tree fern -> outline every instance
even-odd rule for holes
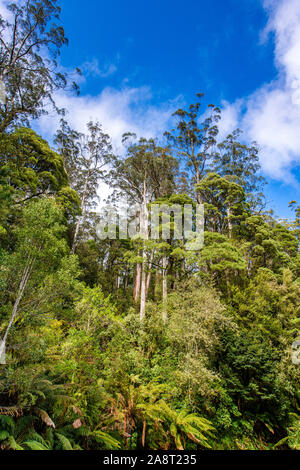
[[[12,417],[11,416],[1,415],[0,416],[0,429],[8,431],[11,434],[13,434],[15,429],[15,423]]]
[[[3,430],[1,430],[0,433],[0,441],[5,441],[9,436],[10,438],[10,434],[9,431]]]
[[[59,442],[59,446],[61,449],[62,450],[69,451],[73,450],[73,449],[72,445],[67,437],[62,434],[58,433],[55,433],[55,437],[57,438]]]
[[[23,443],[23,447],[24,446],[30,450],[35,451],[46,451],[50,449],[39,442],[35,441],[26,441]]]
[[[24,448],[16,442],[15,438],[13,436],[9,436],[8,440],[9,448],[12,450],[17,451],[24,450]]]
[[[91,435],[101,442],[105,444],[109,449],[120,449],[120,442],[107,433],[99,430],[91,433]]]

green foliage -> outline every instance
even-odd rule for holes
[[[287,443],[291,450],[300,450],[300,420],[299,415],[293,413],[293,414],[290,415],[291,420],[290,425],[288,428],[288,436],[277,443],[274,447],[275,448],[281,447]]]
[[[0,196],[7,194],[6,199],[9,195],[15,206],[23,203],[35,197],[52,194],[58,197],[67,213],[72,213],[78,208],[79,200],[78,195],[68,187],[68,178],[64,168],[64,163],[62,158],[50,148],[48,143],[36,134],[33,130],[20,127],[10,134],[1,134],[0,141],[0,165],[5,176],[6,186],[0,191]]]
[[[7,7],[10,13],[10,20],[6,21],[0,16],[1,36],[5,36],[5,41],[1,40],[0,51],[0,75],[5,84],[6,92],[6,101],[0,104],[0,133],[4,132],[14,124],[27,122],[31,119],[47,113],[46,108],[47,103],[55,106],[52,97],[55,90],[66,87],[66,76],[58,70],[56,59],[61,49],[67,42],[63,27],[59,24],[60,8],[55,0],[34,0],[20,4],[9,2]]]
[[[219,109],[211,104],[203,119],[199,102],[175,113],[178,125],[167,135],[169,146],[164,146],[157,140],[124,134],[125,158],[113,157],[110,140],[99,123],[88,123],[88,136],[74,132],[63,119],[55,138],[56,152],[31,129],[11,125],[44,112],[42,104],[66,78],[55,74],[38,54],[37,45],[56,55],[66,40],[62,28],[51,23],[61,12],[53,0],[33,1],[21,8],[13,4],[9,6],[14,23],[9,24],[0,19],[0,27],[8,33],[18,30],[15,41],[0,44],[0,74],[8,88],[7,110],[0,106],[0,437],[0,450],[61,450],[160,449],[164,450],[229,449],[299,449],[299,366],[292,361],[292,345],[299,337],[299,209],[293,200],[290,205],[295,211],[295,221],[279,221],[262,211],[261,177],[256,143],[249,148],[239,141],[240,131],[235,131],[217,146]],[[167,207],[191,205],[195,219],[197,202],[205,204],[205,241],[201,251],[188,251],[186,241],[176,238],[178,218],[170,214],[170,233],[167,240],[148,238],[151,219],[144,226],[144,238],[138,235],[131,240],[99,240],[95,228],[99,184],[106,179],[115,190],[113,197],[125,195],[130,204],[139,203],[146,214],[154,203]],[[18,56],[18,44],[30,48],[25,55]],[[166,220],[160,219],[160,229],[166,229]],[[35,67],[34,75],[27,69]]]

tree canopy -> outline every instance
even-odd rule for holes
[[[202,114],[202,94],[197,94],[197,103],[175,113],[173,130],[162,129],[159,137],[146,138],[127,132],[122,153],[114,152],[110,137],[99,122],[88,122],[85,134],[71,128],[65,117],[49,143],[30,128],[29,123],[47,110],[46,101],[52,101],[54,89],[66,84],[55,58],[67,41],[59,21],[60,8],[55,0],[28,0],[21,6],[10,4],[12,23],[0,19],[0,78],[7,88],[7,101],[0,105],[0,450],[7,450],[236,450],[300,449],[300,371],[293,348],[299,339],[300,290],[299,223],[300,210],[296,201],[290,201],[295,213],[295,220],[281,221],[264,208],[258,144],[246,145],[238,129],[219,142],[220,107],[212,105]],[[124,197],[132,208],[139,204],[128,220],[143,231],[130,238],[121,237],[121,217],[116,221],[116,238],[97,236],[99,200],[104,184],[112,188],[111,206],[116,207]],[[192,229],[196,229],[199,204],[204,205],[204,245],[189,251],[187,235],[178,237],[185,207],[190,209]],[[158,237],[151,237],[152,209],[158,206]],[[163,206],[168,212],[167,222],[161,213]]]

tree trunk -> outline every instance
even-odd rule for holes
[[[154,256],[154,250],[151,251],[150,263],[148,269],[149,271],[147,275],[146,288],[146,300],[148,297],[149,291],[151,279],[152,274],[151,272]]]
[[[76,249],[80,226],[84,218],[85,214],[85,210],[86,198],[87,194],[88,182],[90,175],[90,170],[89,170],[87,175],[85,181],[84,189],[81,201],[81,215],[78,219],[75,230],[72,246],[71,250],[71,254],[74,254]]]
[[[202,196],[201,196],[200,192],[197,191],[197,202],[198,204],[202,204],[203,202]]]
[[[125,292],[128,287],[128,283],[129,271],[129,267],[127,263],[126,268],[124,279],[124,290]]]
[[[142,268],[141,263],[138,263],[136,268],[136,272],[134,288],[134,292],[133,299],[134,297],[134,301],[136,304],[140,295],[141,281],[141,274]]]
[[[140,311],[140,319],[142,322],[145,316],[146,300],[146,271],[147,255],[146,251],[144,248],[143,255],[142,273],[141,278],[141,292]]]
[[[5,356],[6,342],[11,328],[15,320],[18,310],[19,305],[21,301],[28,281],[31,274],[34,262],[34,259],[31,260],[30,259],[24,269],[20,284],[19,286],[17,298],[15,302],[10,320],[4,336],[0,344],[0,364],[6,364],[5,360]]]
[[[202,196],[200,192],[197,190],[196,194],[197,202],[198,204],[202,204],[203,202]],[[196,173],[196,184],[200,184],[201,180],[200,171],[199,173],[199,169],[197,166]]]
[[[163,308],[163,315],[162,313],[164,323],[166,323],[167,319],[167,305],[166,307],[167,299],[167,293],[168,295],[167,288],[167,258],[165,255],[162,260],[162,274],[163,278],[162,285]]]
[[[232,233],[233,227],[232,220],[231,215],[232,217],[231,211],[231,207],[232,206],[228,205],[227,210],[228,226],[229,236],[230,240],[232,237]]]
[[[146,180],[144,180],[143,204],[142,212],[141,214],[142,218],[141,222],[142,234],[144,240],[143,255],[142,271],[141,280],[141,291],[140,314],[140,319],[142,322],[145,316],[146,300],[146,278],[147,252],[146,250],[145,241],[148,240],[148,223],[149,215],[147,205],[147,193]]]

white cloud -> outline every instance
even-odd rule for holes
[[[300,0],[261,0],[270,17],[267,26],[262,33],[262,39],[266,41],[270,32],[274,32],[275,44],[275,62],[278,69],[278,78],[271,83],[265,84],[248,97],[240,99],[233,103],[223,102],[223,116],[220,126],[220,133],[223,138],[236,127],[240,127],[244,132],[245,139],[259,142],[263,172],[277,180],[293,181],[291,170],[300,163]],[[120,142],[122,134],[129,130],[146,137],[159,135],[168,126],[172,112],[177,108],[178,102],[166,103],[156,107],[150,105],[151,95],[149,87],[125,88],[121,90],[106,88],[98,96],[68,97],[59,93],[57,97],[58,104],[71,110],[68,119],[75,128],[82,130],[89,118],[98,119],[112,137],[115,144]],[[88,72],[101,76],[113,72],[113,68],[101,69],[97,60],[86,64]],[[41,120],[43,130],[54,131],[53,122],[49,117]]]
[[[168,126],[172,114],[178,107],[181,98],[179,97],[175,100],[164,103],[158,106],[151,105],[152,94],[150,88],[146,87],[134,88],[124,88],[120,90],[107,87],[96,96],[87,95],[78,97],[65,94],[64,92],[56,93],[55,98],[56,104],[60,107],[69,110],[65,118],[73,128],[84,133],[88,121],[93,120],[97,120],[103,125],[103,129],[111,136],[115,148],[119,147],[123,134],[129,131],[146,138],[160,136]],[[51,114],[41,117],[34,127],[42,134],[50,138],[53,136],[59,125],[59,116]]]
[[[223,100],[221,104],[222,112],[222,118],[218,125],[219,129],[219,133],[218,138],[221,141],[227,137],[231,132],[239,126],[240,117],[243,101],[238,99],[235,103],[231,104],[227,101]]]
[[[162,132],[167,128],[172,114],[178,107],[181,101],[181,97],[174,101],[168,102],[159,106],[155,106],[151,105],[151,90],[147,87],[139,88],[125,88],[121,90],[117,90],[112,88],[106,88],[97,96],[69,96],[64,93],[59,93],[55,95],[56,104],[69,110],[66,119],[73,128],[82,132],[86,132],[86,125],[89,120],[98,120],[103,126],[104,131],[108,133],[111,137],[115,151],[121,153],[124,149],[121,148],[121,142],[123,134],[128,131],[136,133],[138,137],[142,136],[147,138],[161,136]],[[59,125],[59,116],[50,114],[40,118],[34,126],[38,133],[51,140]],[[102,181],[99,193],[101,204],[106,197],[111,194],[111,189]]]
[[[264,172],[273,178],[293,182],[293,177],[291,173],[292,168],[300,164],[300,4],[299,0],[263,0],[263,4],[269,15],[269,20],[266,28],[262,34],[262,39],[266,40],[270,32],[274,32],[275,42],[275,62],[278,69],[278,79],[269,84],[264,85],[247,98],[238,101],[232,104],[226,103],[224,109],[225,120],[231,125],[231,121],[243,129],[247,138],[258,142],[261,150],[261,161]]]
[[[10,2],[7,0],[0,0],[0,15],[1,15],[3,19],[7,20],[11,19],[11,14],[7,8],[7,4]],[[20,0],[18,0],[14,3],[18,4],[18,1]]]
[[[92,75],[90,76],[105,78],[113,74],[117,71],[117,67],[114,63],[106,64],[102,67],[100,67],[98,58],[94,58],[93,60],[85,62],[81,67],[82,72],[87,76]]]
[[[4,0],[0,0],[0,15],[5,18],[7,15],[6,2]]]
[[[98,121],[102,124],[104,131],[111,136],[115,152],[121,154],[125,150],[121,146],[122,135],[127,131],[136,133],[138,137],[160,137],[165,129],[167,129],[172,115],[182,102],[182,98],[180,97],[173,101],[167,102],[159,106],[151,105],[152,96],[149,87],[142,87],[140,88],[125,88],[118,90],[111,88],[106,88],[96,96],[69,96],[62,92],[56,94],[55,98],[56,104],[60,107],[65,108],[69,111],[66,118],[71,127],[81,132],[85,132],[87,123],[91,120]],[[59,126],[59,116],[51,113],[40,118],[34,125],[35,130],[40,134],[51,140]],[[111,190],[103,181],[99,190],[100,203],[100,207],[104,199],[111,194]]]
[[[278,71],[278,78],[271,83],[265,84],[248,97],[240,99],[233,103],[223,102],[223,118],[220,126],[221,136],[224,137],[236,127],[243,129],[246,140],[256,140],[260,147],[262,168],[267,175],[280,180],[292,181],[291,169],[300,164],[300,0],[261,0],[269,16],[268,25],[262,33],[262,40],[266,40],[270,32],[274,33],[275,45],[275,61]],[[119,146],[123,132],[131,131],[146,137],[161,135],[162,131],[169,126],[171,113],[178,107],[178,100],[155,106],[151,105],[151,90],[147,87],[133,88],[125,87],[121,89],[106,88],[93,97],[89,95],[76,97],[61,92],[56,94],[55,98],[58,105],[69,110],[67,118],[71,126],[81,131],[85,130],[86,123],[91,119],[100,121],[105,129],[111,136],[115,146]],[[115,72],[116,67],[114,63],[102,67],[96,59],[83,65],[84,81],[89,74],[101,77],[108,76]],[[51,138],[58,126],[59,117],[51,115],[43,117],[35,125],[40,133]],[[5,0],[0,0],[0,13],[5,13]]]
[[[67,114],[65,118],[72,128],[82,132],[86,132],[86,124],[91,120],[98,121],[102,124],[104,131],[111,136],[115,150],[119,150],[123,134],[128,131],[136,133],[138,137],[158,137],[167,129],[172,114],[182,102],[181,97],[158,105],[151,104],[152,94],[149,87],[132,88],[125,86],[120,89],[106,87],[95,96],[89,95],[75,96],[62,91],[55,93],[54,99],[58,107],[67,109]],[[79,84],[85,83],[89,75],[100,77],[106,77],[113,74],[117,68],[115,64],[119,59],[118,55],[113,62],[102,66],[96,58],[81,65],[83,76],[76,76],[76,80]],[[36,131],[51,141],[59,125],[60,116],[50,110],[48,115],[43,116],[32,124]],[[9,0],[0,0],[0,13],[7,17],[8,12],[4,6]],[[70,73],[70,71],[60,66],[62,72]]]

